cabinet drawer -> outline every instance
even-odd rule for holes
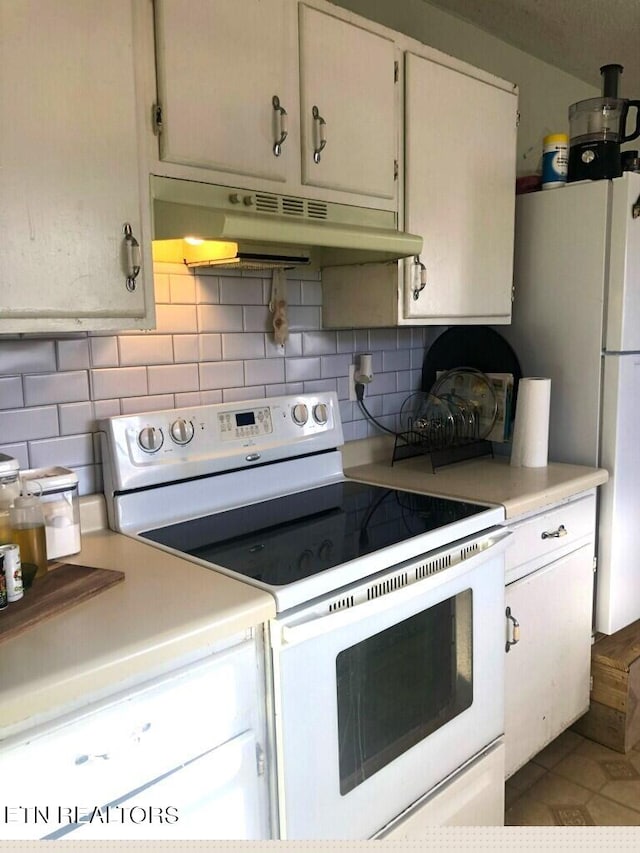
[[[508,528],[513,532],[512,542],[506,553],[506,583],[510,583],[526,575],[552,560],[556,560],[564,554],[569,553],[585,543],[591,537],[595,539],[596,496],[594,492],[560,505],[556,505],[531,517],[511,523]]]
[[[73,806],[90,807],[114,801],[237,735],[251,728],[258,699],[254,642],[247,642],[215,654],[206,661],[186,668],[75,716],[61,724],[54,724],[0,753],[0,777],[11,780],[10,800],[6,804],[12,809],[10,829],[27,833],[16,837],[39,837],[69,822],[65,809]],[[24,804],[42,808],[40,820],[30,819],[20,827]]]

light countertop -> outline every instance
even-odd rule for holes
[[[275,616],[275,602],[269,594],[129,537],[107,530],[102,495],[81,499],[82,551],[64,561],[125,572],[124,581],[0,644],[0,740],[35,725],[163,673],[201,657],[231,636],[247,631]],[[418,457],[391,464],[392,443],[384,437],[347,443],[342,449],[345,475],[375,484],[505,507],[507,520],[605,483],[609,475],[602,469],[555,463],[539,469],[512,468],[506,458],[470,460],[431,472],[428,460]]]
[[[201,656],[225,638],[250,629],[275,615],[275,603],[270,594],[130,538],[104,529],[82,534],[82,552],[63,561],[124,571],[124,581],[0,644],[0,738],[128,687]]]
[[[454,498],[483,504],[504,506],[507,519],[511,519],[534,511],[605,483],[609,479],[606,469],[551,462],[547,466],[539,468],[511,467],[508,457],[487,457],[460,462],[439,468],[433,473],[428,459],[422,455],[391,464],[393,442],[385,439],[374,439],[348,443],[343,449],[343,463],[346,476],[357,480],[404,490]]]

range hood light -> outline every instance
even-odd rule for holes
[[[397,230],[397,218],[394,211],[355,207],[351,205],[279,195],[267,192],[256,192],[152,175],[150,181],[153,204],[153,257],[159,261],[184,263],[189,266],[226,265],[253,269],[288,268],[311,264],[320,267],[377,262],[395,262],[399,259],[418,255],[422,249],[422,237]],[[206,239],[200,245],[189,245],[185,235]],[[238,206],[238,198],[243,193],[248,202]]]

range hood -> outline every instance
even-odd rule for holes
[[[423,238],[396,230],[396,215],[391,212],[230,187],[226,187],[179,179],[152,176],[154,260],[180,260],[191,266],[217,265],[249,268],[290,267],[309,264],[321,267],[395,260],[420,254]]]

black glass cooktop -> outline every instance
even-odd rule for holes
[[[486,507],[460,501],[411,493],[349,481],[333,484],[145,532],[140,535],[153,541],[273,586],[283,586],[354,559],[485,511]]]

